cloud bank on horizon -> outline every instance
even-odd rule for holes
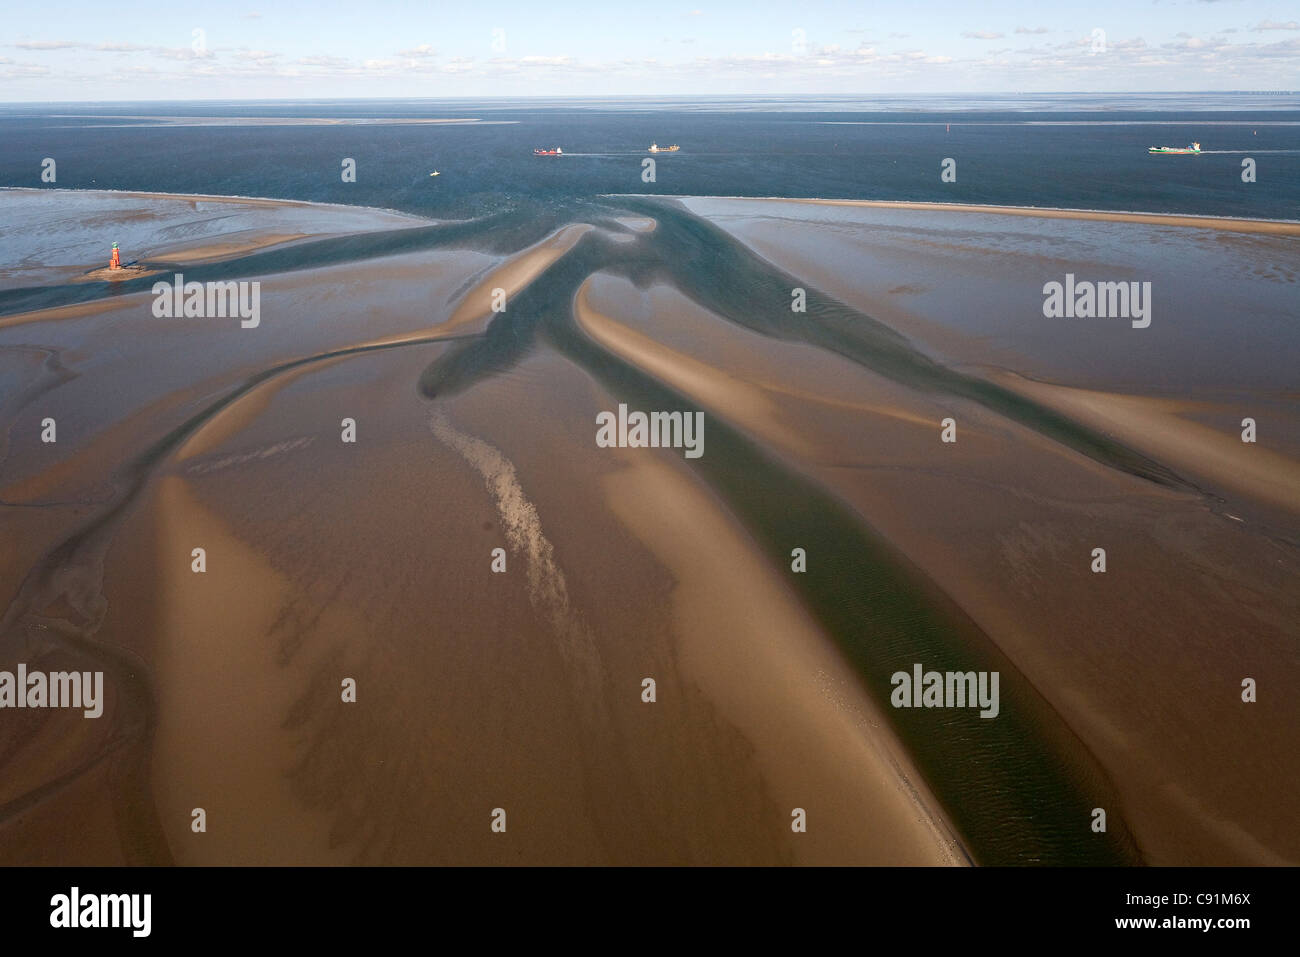
[[[1300,88],[1300,25],[1292,7],[1269,0],[1099,0],[1050,6],[948,2],[880,4],[826,0],[797,2],[687,0],[679,3],[579,2],[410,5],[386,0],[357,3],[246,0],[246,6],[179,2],[163,8],[138,0],[107,3],[76,0],[56,15],[36,13],[13,19],[0,40],[0,101],[616,95],[853,94],[951,92],[1290,90]]]

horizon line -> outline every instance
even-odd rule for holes
[[[594,102],[663,100],[716,100],[810,99],[845,100],[998,96],[1038,97],[1053,96],[1089,96],[1098,97],[1143,96],[1154,97],[1210,95],[1219,96],[1300,96],[1300,90],[1202,90],[1129,90],[1107,91],[1069,90],[1034,91],[994,90],[929,91],[912,93],[727,93],[604,94],[597,96],[578,94],[469,95],[436,97],[400,97],[387,96],[351,97],[234,97],[38,100],[0,101],[0,106],[52,106],[86,104],[107,105],[119,104],[210,103],[336,103],[492,101],[509,102],[562,100]]]

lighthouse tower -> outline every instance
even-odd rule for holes
[[[111,257],[110,259],[109,268],[114,270],[122,268],[118,243],[114,242],[112,245]]]

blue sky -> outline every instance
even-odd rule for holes
[[[732,94],[1242,90],[1300,89],[1300,5],[1269,0],[1098,0],[1086,3],[893,2],[645,0],[426,3],[234,0],[223,4],[126,0],[77,1],[8,15],[0,39],[0,101],[177,99]]]

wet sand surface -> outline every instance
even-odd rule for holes
[[[113,242],[119,243],[122,262],[152,263],[151,275],[170,265],[198,264],[303,239],[409,225],[428,225],[428,220],[391,211],[235,197],[179,196],[162,193],[109,192],[25,189],[0,189],[6,228],[0,235],[0,289],[67,281],[81,277],[104,280]]]
[[[0,860],[9,863],[943,864],[1013,862],[1294,863],[1300,856],[1293,816],[1300,709],[1284,691],[1299,680],[1295,380],[1267,338],[1300,265],[1286,232],[1216,233],[1198,221],[1173,239],[1149,222],[1090,222],[1000,214],[735,200],[639,201],[539,228],[510,248],[465,231],[421,231],[409,249],[325,264],[313,240],[364,231],[380,242],[422,223],[380,212],[262,201],[185,235],[196,264],[262,281],[262,320],[153,318],[147,290],[0,316],[0,524],[10,545],[0,556],[0,668],[104,670],[105,713],[0,710]],[[1084,257],[1107,279],[1151,236],[1171,249],[1150,260],[1158,290],[1174,283],[1183,254],[1218,262],[1218,298],[1238,304],[1237,339],[1212,376],[1200,354],[1221,339],[1213,307],[1181,307],[1177,348],[1160,310],[1151,325],[1043,331],[1041,283]],[[890,707],[890,675],[916,662],[932,670],[1000,669],[1001,715]],[[598,447],[597,414],[619,407],[704,412],[704,450]],[[209,201],[60,195],[78,236],[91,215],[185,226]],[[707,293],[709,274],[737,276],[738,293]],[[1241,416],[1260,420],[1258,444],[1240,442]],[[790,312],[793,284],[806,287],[809,313]],[[29,263],[23,281],[68,282]],[[1089,571],[1092,548],[1107,548],[1107,573]],[[1259,702],[1241,702],[1244,677],[1259,681]],[[1107,809],[1108,833],[1090,831],[1095,806]],[[959,440],[940,442],[940,420],[951,416]],[[57,421],[57,443],[40,441],[45,418]],[[808,572],[792,571],[792,549],[806,550]],[[292,244],[267,272],[266,248]],[[983,276],[974,294],[953,279]]]

